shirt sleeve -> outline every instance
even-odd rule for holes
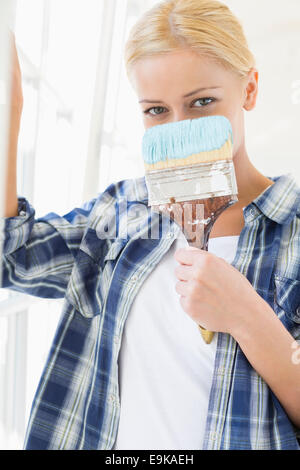
[[[52,212],[41,218],[35,220],[35,210],[25,198],[18,197],[18,216],[2,219],[3,232],[2,255],[2,273],[0,287],[43,298],[63,298],[66,290],[74,262],[77,253],[87,225],[87,221],[97,199],[97,197],[86,203],[80,208],[76,208],[67,214],[62,216]]]

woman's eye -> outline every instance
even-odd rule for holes
[[[197,107],[200,107],[205,106],[209,104],[214,101],[215,101],[214,98],[200,98],[202,99],[197,99],[194,103],[194,104],[198,102],[202,103],[201,104],[201,105]]]
[[[157,115],[162,113],[163,112],[159,112],[155,113],[157,112],[152,113],[151,111],[159,110],[161,111],[165,109],[166,108],[160,107],[154,107],[149,109],[143,112],[146,114]]]

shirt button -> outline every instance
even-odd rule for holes
[[[133,275],[131,278],[131,282],[135,283],[138,279],[138,276],[137,275]]]
[[[252,208],[250,211],[250,214],[253,218],[256,214],[256,213],[255,209]]]
[[[296,313],[300,315],[300,306],[296,309]]]
[[[167,232],[166,238],[169,239],[173,238],[173,234],[174,233],[170,232],[168,234]]]
[[[210,435],[211,440],[216,441],[218,437],[218,433],[216,432],[211,432]]]

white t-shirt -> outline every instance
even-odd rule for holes
[[[201,449],[206,421],[209,397],[212,380],[217,341],[217,332],[209,345],[204,342],[196,322],[189,317],[182,308],[175,287],[177,280],[174,272],[178,263],[174,258],[175,250],[189,245],[181,232],[179,237],[146,280],[134,301],[125,323],[119,358],[120,414],[118,433],[114,449],[127,450]],[[208,250],[231,263],[235,257],[239,236],[210,239]]]

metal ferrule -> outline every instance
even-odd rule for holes
[[[169,203],[171,199],[176,202],[188,201],[223,196],[234,195],[238,194],[234,165],[232,160],[229,161],[224,160],[208,163],[203,163],[190,165],[168,169],[151,171],[146,174],[146,180],[149,196],[149,206],[154,206]]]

